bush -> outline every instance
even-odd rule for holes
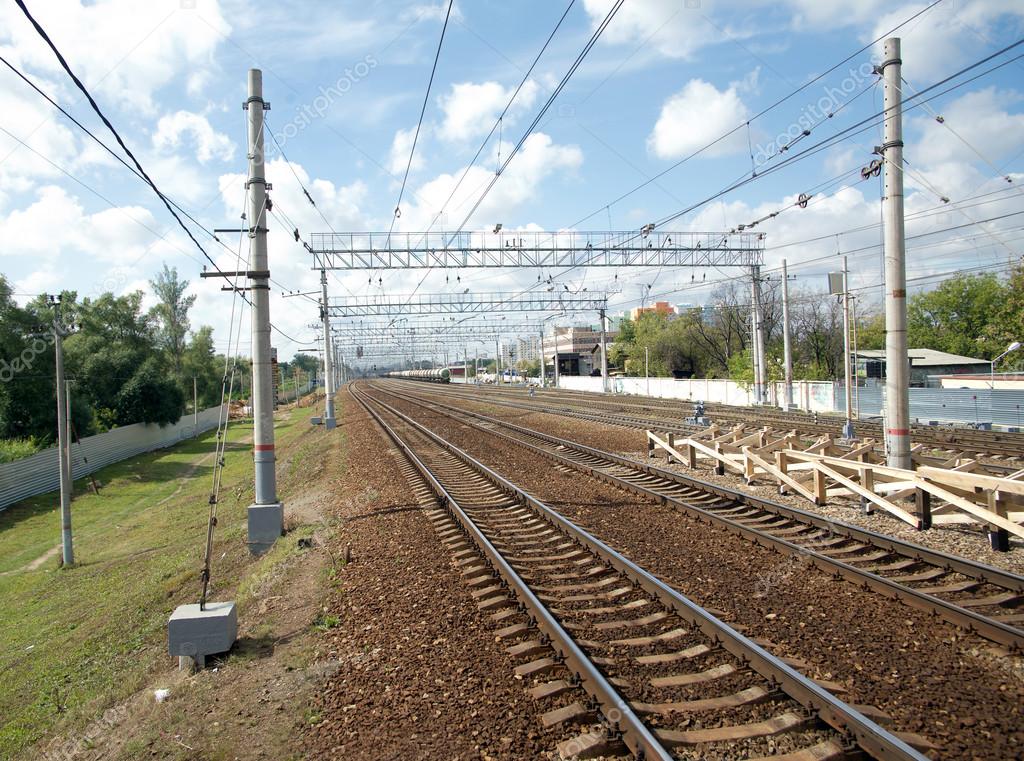
[[[29,456],[40,450],[40,447],[34,439],[28,438],[19,438],[17,439],[4,439],[0,440],[0,463],[10,462],[24,458]]]

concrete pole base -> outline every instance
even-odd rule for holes
[[[329,430],[336,428],[336,419],[333,417],[324,417],[324,424],[326,429]]]
[[[281,502],[267,505],[252,504],[248,507],[248,545],[251,553],[255,555],[261,555],[271,548],[278,538],[283,535],[283,506]]]
[[[179,657],[179,668],[193,670],[205,667],[206,656],[226,652],[233,646],[237,636],[237,611],[234,601],[206,603],[205,610],[201,610],[199,604],[189,604],[178,606],[169,618],[167,630],[169,655]]]

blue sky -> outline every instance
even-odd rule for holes
[[[282,2],[263,4],[207,0],[34,1],[28,4],[161,188],[208,227],[235,227],[244,201],[246,70],[262,68],[269,124],[292,166],[270,146],[268,174],[278,217],[270,216],[270,267],[275,281],[291,289],[315,290],[309,255],[290,237],[292,222],[303,236],[328,230],[303,195],[296,174],[338,232],[388,229],[447,6],[444,2]],[[729,0],[628,0],[469,223],[474,229],[634,229],[692,205],[746,174],[771,166],[788,129],[811,125],[812,133],[793,149],[809,146],[880,110],[882,93],[870,68],[880,51],[864,52],[719,144],[626,198],[617,198],[757,113],[925,7],[925,3]],[[23,300],[40,292],[76,288],[81,295],[142,289],[164,262],[178,268],[198,297],[192,325],[213,324],[220,348],[226,348],[231,298],[212,280],[199,280],[202,259],[151,192],[11,73],[0,66],[0,266]],[[1021,215],[979,225],[979,221],[1024,210],[1024,65],[1022,58],[905,114],[908,233],[908,248],[911,288],[931,287],[946,272],[984,267],[999,272],[1021,255]],[[460,0],[450,20],[396,230],[422,230],[430,223],[569,2]],[[855,170],[869,162],[881,135],[874,128],[693,210],[669,226],[681,230],[727,230],[784,209],[756,228],[765,234],[769,270],[785,256],[798,279],[795,290],[822,291],[836,253],[851,252],[851,282],[870,304],[880,279],[878,180],[861,181]],[[900,29],[908,95],[1024,37],[1024,4],[1010,0],[945,0]],[[506,157],[612,4],[609,0],[577,0],[501,126],[500,155]],[[12,1],[0,5],[0,53],[112,146],[113,142]],[[620,285],[615,310],[636,306],[643,293],[680,303],[704,303],[729,272],[595,270],[562,276],[568,288]],[[536,271],[475,271],[427,273],[422,293],[467,286],[481,291],[523,287],[537,281]],[[459,224],[498,164],[498,141],[493,137],[441,220],[448,230]],[[410,293],[425,273],[390,271],[371,287],[366,272],[336,273],[332,293]],[[276,289],[271,304],[274,323],[302,344],[312,337],[316,306],[304,298],[281,298]],[[235,254],[200,237],[221,268],[236,269]],[[278,333],[274,342],[287,358],[297,346]],[[977,74],[1022,52],[1023,46],[972,72]],[[806,209],[793,208],[799,192],[814,192]]]

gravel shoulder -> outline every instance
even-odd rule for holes
[[[945,759],[1001,759],[1019,757],[1024,747],[1024,685],[1019,659],[997,656],[985,641],[917,611],[832,578],[814,568],[702,524],[670,508],[641,501],[635,496],[575,474],[563,473],[522,449],[456,424],[420,407],[403,402],[394,404],[579,523],[699,603],[722,612],[724,618],[750,635],[771,640],[774,653],[804,660],[808,675],[841,683],[848,702],[875,705],[890,714],[895,730],[920,733],[940,747],[930,755]],[[506,408],[476,409],[602,448],[634,453],[639,448],[634,433],[545,414],[511,412]]]
[[[513,759],[550,757],[562,734],[541,727],[538,706],[514,675],[515,664],[492,634],[494,624],[478,609],[445,548],[398,467],[397,450],[347,391],[341,395],[341,426],[348,439],[348,459],[334,508],[339,525],[335,538],[336,556],[342,559],[348,547],[352,562],[336,567],[322,615],[331,626],[318,646],[326,674],[313,710],[317,719],[305,738],[310,758],[365,759]]]

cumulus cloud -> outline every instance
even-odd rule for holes
[[[79,0],[68,0],[58,3],[34,3],[31,12],[52,38],[80,77],[94,93],[116,103],[132,106],[145,112],[153,112],[155,93],[164,85],[211,65],[212,55],[219,42],[230,30],[216,0],[201,0],[191,9],[179,0],[157,0],[141,3],[130,0],[100,0],[90,3]],[[0,46],[14,63],[37,72],[54,73],[59,71],[59,63],[14,3],[4,3],[0,8]]]
[[[54,261],[59,257],[70,254],[85,258],[94,264],[122,265],[135,263],[144,256],[192,256],[192,252],[182,248],[175,235],[164,235],[161,225],[147,208],[136,206],[120,206],[89,213],[78,200],[59,187],[47,184],[38,190],[33,201],[24,208],[13,210],[0,220],[0,239],[4,239],[3,256],[26,257],[43,261]]]
[[[529,136],[511,164],[482,203],[467,226],[494,224],[496,216],[507,215],[517,207],[539,195],[542,183],[550,177],[576,170],[583,164],[583,153],[577,146],[556,144],[549,135],[537,132]],[[464,167],[452,173],[442,174],[418,187],[415,192],[415,204],[407,210],[403,209],[402,229],[415,230],[426,229],[442,206],[455,224],[462,221],[493,176],[493,171],[479,166],[473,166],[449,203],[443,206],[463,173]],[[511,150],[511,144],[504,144],[502,148],[503,156]]]
[[[719,90],[713,85],[701,79],[693,79],[688,82],[682,90],[668,98],[663,104],[659,117],[647,142],[649,152],[661,159],[673,159],[682,157],[704,146],[744,121],[748,115],[748,110],[737,91],[736,84],[724,90]],[[701,154],[706,157],[725,155],[741,149],[743,145],[743,135],[736,133]]]
[[[215,130],[203,115],[183,110],[179,110],[160,118],[152,138],[153,147],[161,152],[176,149],[187,140],[193,145],[196,159],[201,163],[206,163],[214,158],[222,161],[230,161],[234,155],[235,146],[228,136]]]
[[[403,175],[409,162],[409,155],[412,148],[416,128],[410,128],[406,130],[398,129],[394,136],[388,158],[388,170],[395,175]],[[417,170],[423,167],[424,163],[420,150],[413,157],[410,170]],[[425,130],[421,129],[420,138],[425,137]],[[421,142],[417,148],[422,148]]]
[[[724,41],[740,41],[753,36],[756,28],[730,22],[717,13],[714,21],[710,18],[711,9],[675,0],[631,0],[622,6],[601,37],[604,42],[614,44],[640,45],[644,51],[656,53],[661,56],[674,59],[690,59],[702,48]],[[584,7],[594,27],[602,23],[615,0],[584,0]],[[716,4],[715,8],[735,6],[736,2]],[[743,17],[749,15],[745,7]]]
[[[438,132],[443,139],[450,141],[461,141],[482,137],[488,133],[514,91],[513,87],[506,88],[497,82],[490,81],[479,83],[467,82],[452,84],[450,92],[439,99],[444,118]],[[534,104],[539,92],[539,84],[529,79],[521,89],[504,119],[511,121]]]

